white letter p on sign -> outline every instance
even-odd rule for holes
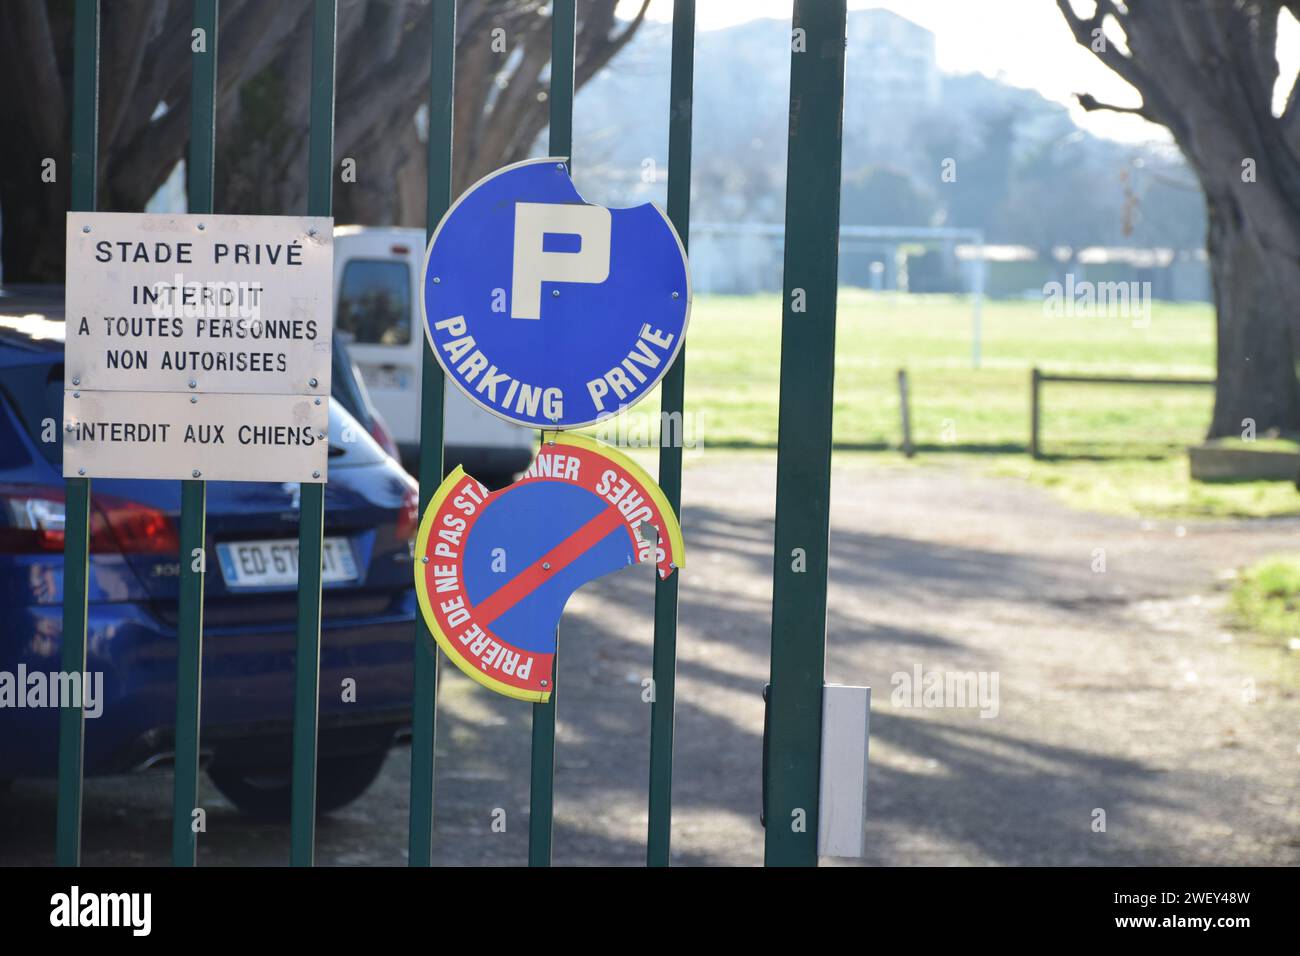
[[[515,204],[515,217],[511,303],[511,317],[517,319],[540,319],[541,289],[543,281],[551,281],[599,284],[608,278],[610,265],[611,221],[609,210],[599,206],[575,204],[521,203]],[[549,235],[577,235],[581,246],[574,252],[543,251],[544,236]]]

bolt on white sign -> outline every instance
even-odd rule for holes
[[[317,217],[69,213],[67,224],[64,476],[318,482],[326,480],[332,332],[332,219]]]

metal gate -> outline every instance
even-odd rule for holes
[[[793,14],[770,687],[762,785],[766,820],[765,859],[768,865],[817,864],[823,694],[846,0],[795,0]],[[321,556],[324,515],[323,484],[302,484],[292,759],[291,864],[312,865],[314,853],[321,618]],[[191,825],[198,784],[204,577],[203,564],[181,560],[172,863],[194,866],[197,836]],[[679,574],[657,579],[655,596],[647,865],[669,864]],[[433,845],[434,750],[439,668],[432,640],[423,621],[415,624],[409,858],[412,866],[430,865]],[[429,107],[427,229],[430,234],[451,203],[456,0],[434,0]],[[72,211],[96,210],[100,1],[75,0]],[[672,27],[667,214],[685,243],[689,232],[695,0],[675,0]],[[308,215],[332,214],[336,0],[313,0]],[[203,51],[193,52],[187,191],[190,212],[212,213],[219,0],[194,0],[193,26],[207,37]],[[91,480],[67,479],[62,664],[63,672],[85,674]],[[80,864],[84,721],[80,704],[60,709],[56,860],[62,866]],[[528,863],[547,867],[551,859],[557,697],[533,706]],[[571,157],[577,0],[552,0],[549,155]],[[421,514],[442,478],[444,374],[429,349],[424,350],[419,478]],[[205,544],[206,482],[187,479],[182,486],[180,554],[196,554]],[[675,512],[681,508],[682,448],[661,442],[658,481]],[[685,348],[662,381],[662,412],[680,415],[684,408]],[[784,825],[799,814],[802,826]]]

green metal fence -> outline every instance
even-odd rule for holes
[[[813,865],[817,859],[820,730],[824,667],[833,373],[846,0],[795,0],[792,35],[785,272],[769,728],[764,759],[766,862],[770,865]],[[324,507],[324,485],[303,483],[300,498],[298,610],[293,717],[290,863],[311,866],[314,855]],[[173,843],[173,864],[195,865],[200,723],[206,483],[196,479],[182,482]],[[665,867],[670,859],[679,572],[655,583],[647,864]],[[432,860],[438,658],[422,621],[414,630],[409,859],[414,867]],[[451,202],[456,0],[432,0],[431,79],[429,93],[427,229],[429,236]],[[331,216],[337,0],[312,0],[308,215]],[[97,147],[100,0],[75,0],[72,210],[94,211]],[[668,214],[684,243],[689,232],[695,0],[675,0],[672,31],[669,134]],[[193,24],[206,35],[202,52],[192,52],[191,129],[187,190],[190,212],[212,213],[219,0],[194,0]],[[67,480],[62,661],[63,671],[85,673],[90,479]],[[547,704],[532,705],[529,865],[551,864],[557,694]],[[60,712],[56,859],[61,866],[80,862],[84,721],[78,704]],[[572,157],[576,0],[552,0],[549,155]],[[444,376],[431,351],[425,350],[421,386],[420,508],[423,512],[443,476]],[[661,447],[658,480],[671,506],[681,513],[682,448],[671,442]],[[676,414],[684,410],[685,349],[662,381],[662,411]],[[802,814],[801,827],[787,825],[795,814]]]
[[[99,56],[99,5],[97,0],[77,0],[74,31],[74,109],[72,129],[72,211],[94,211],[96,203],[96,182]],[[85,674],[89,529],[90,479],[68,478],[65,491],[64,601],[61,646],[61,667],[64,673]],[[84,747],[84,713],[80,702],[61,708],[59,719],[59,762],[56,849],[56,860],[61,865],[78,865],[80,856]]]
[[[431,633],[423,620],[417,620],[414,654],[414,680],[409,841],[409,863],[413,866],[431,865],[433,826],[435,728],[439,661]],[[451,204],[452,148],[456,16],[453,0],[445,0],[434,5],[431,53],[431,73],[427,151],[427,195],[426,240],[430,240],[438,223]],[[430,349],[424,349],[422,362],[421,441],[419,460],[419,511],[422,516],[443,475],[444,374]]]
[[[203,608],[205,561],[194,562],[194,554],[205,555],[206,481],[191,478],[182,482],[180,545],[181,570],[177,646],[177,713],[175,729],[173,815],[173,865],[196,866],[197,838],[191,817],[198,800]],[[218,0],[197,0],[194,6],[194,29],[204,31],[203,52],[192,53],[190,150],[187,165],[187,202],[190,213],[213,213]]]

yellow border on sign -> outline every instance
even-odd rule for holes
[[[427,588],[425,570],[427,566],[419,558],[427,556],[427,547],[435,517],[441,505],[457,484],[468,475],[458,465],[444,480],[431,498],[420,524],[416,542],[417,559],[414,564],[414,575],[418,600],[426,625],[440,648],[462,672],[476,682],[504,696],[534,703],[544,703],[549,700],[550,692],[523,690],[498,680],[470,664],[457,651],[449,636],[443,632],[433,611]]]
[[[678,518],[658,485],[645,470],[629,457],[613,447],[586,436],[568,431],[543,431],[542,442],[574,446],[586,449],[609,458],[629,472],[639,481],[654,501],[668,526],[667,531],[672,548],[673,562],[678,570],[685,566],[684,542]]]

